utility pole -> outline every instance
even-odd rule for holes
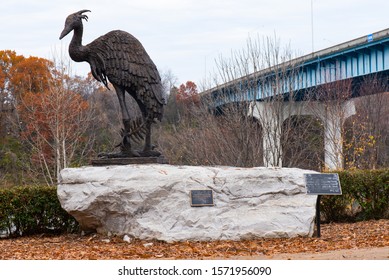
[[[313,0],[311,0],[311,30],[312,46],[312,54],[314,51],[314,29],[313,14]]]

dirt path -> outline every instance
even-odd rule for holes
[[[243,256],[236,258],[231,259],[250,260],[389,260],[389,247],[381,247],[379,248],[373,248],[351,249],[347,249],[331,251],[316,253],[299,253],[293,254],[287,253],[283,254],[269,255],[247,256]]]

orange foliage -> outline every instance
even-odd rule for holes
[[[42,58],[34,57],[25,58],[24,56],[15,54],[16,52],[8,50],[0,51],[0,93],[5,97],[13,96],[14,100],[18,100],[21,94],[29,91],[37,93],[48,89],[48,85],[49,81],[52,77],[51,73],[52,73],[54,66],[53,62]]]
[[[20,55],[17,55],[15,51],[7,50],[1,50],[0,53],[0,67],[3,71],[5,73],[9,72],[9,71],[13,65],[15,65],[19,62],[24,59],[24,57]]]
[[[67,141],[71,140],[75,141],[79,139],[73,139],[75,131],[78,131],[78,126],[83,124],[78,121],[79,116],[88,109],[88,105],[87,101],[82,99],[80,95],[60,87],[54,87],[42,92],[35,93],[30,91],[23,94],[20,105],[18,107],[21,121],[24,125],[24,129],[21,134],[22,139],[28,139],[34,143],[38,143],[45,158],[54,158],[55,148],[56,142],[66,139]]]
[[[1,67],[0,70],[0,92],[2,88],[3,89],[5,85],[5,74],[3,70],[2,69]]]
[[[34,92],[38,92],[42,91],[47,90],[50,78],[51,78],[51,70],[53,67],[53,62],[47,60],[42,58],[34,57],[30,57],[22,60],[11,68],[10,75],[11,73],[10,81],[14,90],[19,93],[23,93],[29,91]]]
[[[20,124],[20,136],[24,144],[29,144],[32,148],[32,160],[43,164],[45,172],[49,173],[51,180],[59,170],[67,166],[75,155],[77,148],[85,142],[85,132],[88,127],[90,119],[88,103],[83,97],[94,92],[94,87],[87,88],[79,77],[73,78],[66,74],[64,68],[56,68],[53,62],[46,59],[35,57],[26,58],[9,50],[0,51],[0,101],[16,110],[17,114],[10,116],[14,122]],[[83,82],[88,85],[87,81]]]
[[[178,90],[178,92],[176,96],[177,101],[188,105],[197,104],[198,104],[200,99],[199,98],[197,87],[195,83],[191,81],[187,81],[186,84],[181,84]]]
[[[6,89],[5,87],[7,82],[10,80],[11,74],[11,69],[21,61],[25,58],[22,56],[17,55],[16,52],[8,50],[3,50],[1,51],[0,52],[0,91],[5,91]]]

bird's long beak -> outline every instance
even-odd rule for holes
[[[60,36],[59,38],[60,40],[72,31],[72,29],[68,27],[65,27],[63,31],[62,31]]]

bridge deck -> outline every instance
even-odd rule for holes
[[[228,103],[245,100],[260,100],[278,94],[285,94],[302,91],[336,81],[356,78],[378,73],[389,73],[389,28],[384,30],[365,36],[309,54],[270,68],[261,70],[244,77],[237,79],[206,91],[200,94],[204,96],[211,95],[216,102],[218,106]]]

